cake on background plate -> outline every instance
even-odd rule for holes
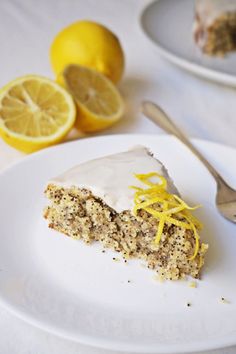
[[[191,208],[182,200],[166,169],[161,162],[154,158],[147,148],[139,146],[128,151],[85,162],[49,181],[45,193],[50,202],[49,206],[45,208],[44,217],[49,221],[49,227],[77,239],[81,239],[87,243],[98,241],[106,248],[110,248],[119,253],[126,259],[137,258],[145,260],[148,267],[157,271],[160,278],[174,280],[190,275],[195,278],[199,278],[201,269],[204,263],[204,257],[208,246],[200,241],[199,234],[201,223],[191,214]]]
[[[193,30],[194,34],[194,38],[196,43],[204,53],[213,56],[223,56],[229,52],[236,50],[236,0],[195,0],[195,17]]]

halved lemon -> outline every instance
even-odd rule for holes
[[[63,139],[73,126],[76,118],[76,108],[73,99],[69,93],[58,84],[44,77],[33,75],[22,77],[11,82],[1,89],[0,94],[0,136],[10,145],[24,152],[32,152],[60,142]]]
[[[87,132],[93,132],[101,130],[110,126],[119,120],[122,116],[124,112],[124,102],[119,92],[112,82],[102,74],[92,69],[77,65],[68,65],[58,80],[71,93],[77,104],[78,108],[77,120],[75,126],[80,130]]]

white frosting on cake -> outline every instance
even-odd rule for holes
[[[211,25],[218,17],[225,13],[230,12],[236,12],[236,0],[196,0],[196,12],[200,18],[200,22],[206,26],[204,27],[207,27]]]
[[[73,168],[53,179],[49,183],[55,184],[66,188],[74,186],[80,188],[84,188],[90,190],[94,196],[101,198],[105,203],[118,212],[121,212],[125,210],[131,210],[133,206],[134,190],[129,187],[132,185],[145,188],[144,184],[134,177],[134,174],[143,174],[152,172],[156,172],[166,178],[168,183],[168,191],[171,193],[178,194],[177,190],[169,176],[167,171],[162,163],[153,157],[148,150],[148,149],[142,146],[138,146],[128,151],[104,157],[83,163]]]

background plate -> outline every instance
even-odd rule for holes
[[[170,136],[122,135],[87,139],[57,146],[32,155],[0,174],[0,204],[1,226],[0,251],[0,302],[19,317],[41,328],[67,338],[87,344],[117,350],[151,353],[180,353],[236,344],[236,305],[235,301],[236,287],[235,277],[236,261],[236,227],[217,214],[214,204],[215,190],[215,183],[205,169],[185,147]],[[190,288],[187,281],[159,283],[153,279],[153,272],[141,266],[139,261],[133,261],[128,264],[113,261],[114,252],[102,253],[99,245],[88,246],[48,229],[46,221],[42,217],[42,210],[47,202],[42,195],[47,180],[80,162],[110,153],[120,152],[140,143],[149,147],[168,168],[184,198],[191,203],[201,203],[205,207],[197,212],[205,225],[202,237],[210,246],[202,281],[199,281],[196,289]],[[236,175],[236,151],[230,148],[202,141],[195,141],[197,146],[235,187]],[[222,296],[229,300],[231,304],[223,304],[220,300]],[[192,303],[191,307],[186,306],[187,302]]]
[[[154,45],[160,54],[171,62],[191,72],[206,78],[228,85],[236,86],[236,54],[232,53],[223,58],[213,58],[202,54],[200,50],[195,44],[193,38],[192,30],[194,14],[194,0],[159,0],[147,6],[144,10],[141,16],[141,24],[144,32]]]

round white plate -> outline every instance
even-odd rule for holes
[[[141,24],[144,31],[147,36],[154,44],[160,55],[167,59],[171,62],[191,72],[206,78],[228,85],[236,86],[236,54],[232,53],[223,58],[213,58],[203,54],[195,44],[193,38],[192,30],[194,14],[194,0],[159,0],[147,6],[142,13],[141,18]]]
[[[227,222],[217,213],[214,205],[215,185],[211,177],[201,164],[181,143],[169,136],[141,135],[120,135],[87,139],[65,144],[33,154],[0,174],[0,203],[1,227],[0,250],[0,302],[12,312],[21,318],[43,329],[67,338],[94,346],[126,351],[151,353],[180,353],[220,347],[236,343],[236,225]],[[47,202],[43,195],[45,185],[50,178],[81,162],[108,154],[122,151],[138,144],[147,145],[168,168],[185,200],[193,204],[200,203],[205,207],[197,212],[205,225],[202,239],[210,245],[202,280],[198,282],[198,288],[190,288],[187,281],[160,283],[153,279],[154,272],[141,266],[141,261],[130,261],[128,265],[121,261],[113,262],[114,253],[110,251],[103,253],[101,247],[97,244],[89,246],[49,229],[42,215],[42,211]],[[196,140],[196,145],[222,173],[229,182],[236,187],[236,150],[208,142]],[[231,302],[227,305],[219,300],[224,297]],[[188,301],[193,306],[187,307]]]

